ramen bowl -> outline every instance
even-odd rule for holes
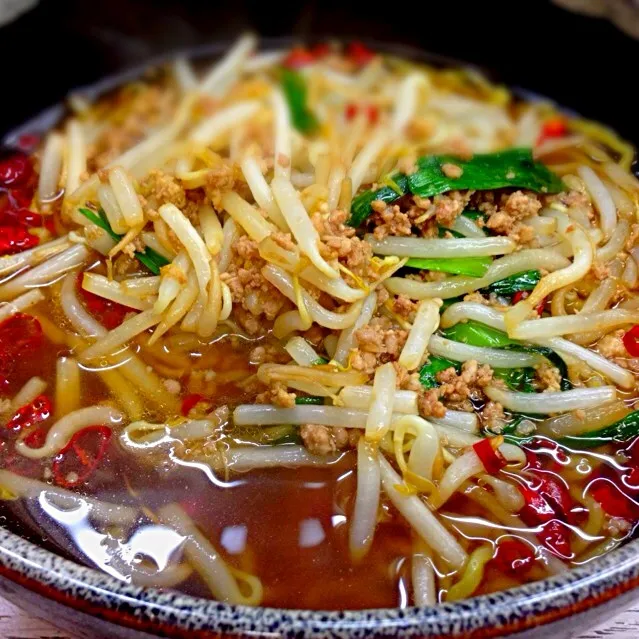
[[[458,637],[479,638],[515,636],[531,638],[552,636],[558,639],[571,636],[601,621],[629,603],[639,582],[639,540],[632,541],[613,551],[557,576],[457,602],[430,606],[337,611],[305,610],[231,605],[170,590],[140,587],[63,557],[38,544],[32,533],[22,537],[12,524],[0,530],[0,592],[15,604],[79,636],[137,638],[157,636],[174,637],[271,637],[320,639],[326,637]],[[5,143],[13,147],[27,134],[43,134],[55,125],[63,115],[64,107],[56,106],[7,136]],[[92,99],[138,76],[142,71],[138,69],[79,90],[79,94]],[[446,60],[397,46],[392,52],[402,56],[438,64],[450,64]],[[219,52],[221,48],[198,51],[193,55],[209,55]],[[97,546],[105,539],[96,537]],[[331,589],[329,581],[323,587]]]

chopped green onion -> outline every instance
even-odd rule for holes
[[[328,364],[328,360],[325,358],[320,356],[315,360],[310,363],[311,366],[315,366]]]
[[[170,263],[167,259],[148,246],[143,252],[135,251],[135,257],[154,274],[159,276],[161,267]],[[86,208],[79,208],[79,212],[93,223],[107,232],[115,242],[119,242],[124,236],[116,233],[112,229],[104,211],[101,208],[98,213]]]
[[[557,193],[565,188],[562,180],[540,162],[534,160],[531,148],[514,148],[499,152],[486,154],[477,154],[467,161],[448,155],[435,155],[422,157],[417,162],[418,170],[409,176],[399,173],[390,177],[399,189],[392,189],[387,186],[380,189],[364,191],[353,199],[350,218],[348,223],[352,226],[358,226],[371,214],[371,203],[376,200],[391,202],[408,193],[422,197],[430,197],[453,190],[489,190],[506,187],[523,188],[537,192],[548,193]],[[459,178],[448,177],[442,169],[443,164],[454,164],[463,170]]]
[[[114,232],[109,223],[104,213],[101,208],[99,214],[87,208],[79,208],[80,213],[96,225],[106,231],[115,242],[118,242],[123,236]]]
[[[544,193],[556,193],[564,189],[563,181],[543,164],[534,160],[530,148],[514,148],[499,152],[474,155],[470,160],[462,160],[453,156],[428,156],[417,160],[418,171],[408,177],[409,188],[412,194],[422,197],[429,197],[452,190],[490,190],[507,187],[516,187]],[[441,167],[446,164],[453,164],[462,168],[462,175],[456,179],[445,175]]]
[[[351,215],[348,224],[352,226],[359,226],[370,214],[372,210],[371,205],[373,201],[379,200],[388,203],[393,202],[406,193],[407,189],[407,179],[405,175],[401,174],[396,174],[391,178],[395,187],[385,186],[376,190],[368,190],[361,193],[353,199],[351,209]]]
[[[515,274],[495,282],[487,287],[488,291],[496,293],[498,295],[510,295],[522,291],[528,291],[534,289],[536,285],[541,279],[541,274],[539,270],[529,270],[524,272]]]
[[[534,393],[535,389],[533,385],[535,378],[535,369],[531,367],[522,367],[524,368],[506,369],[493,368],[493,373],[494,377],[503,380],[510,390],[519,392]]]
[[[485,219],[485,214],[479,211],[473,210],[464,210],[462,213],[463,216],[468,218],[474,221],[476,221],[480,219]]]
[[[283,68],[281,71],[281,80],[282,88],[290,110],[292,123],[295,128],[302,133],[309,134],[314,132],[319,127],[319,123],[307,104],[307,89],[306,82],[303,76],[297,72],[289,69]]]
[[[473,276],[474,277],[482,277],[486,272],[492,263],[492,258],[488,256],[484,257],[450,258],[411,258],[407,261],[405,266],[414,268],[444,272],[453,274]]]
[[[570,447],[574,446],[578,448],[593,448],[613,441],[620,442],[624,442],[639,436],[639,411],[633,411],[620,420],[606,427],[594,431],[588,432],[578,435],[573,435],[565,437],[559,440],[560,444]]]
[[[296,397],[295,402],[298,405],[320,405],[324,404],[324,398],[316,396],[305,396],[301,397]]]
[[[440,331],[445,338],[471,345],[483,347],[500,348],[511,345],[519,345],[519,343],[513,340],[504,332],[473,320],[465,322],[460,322],[451,327]]]
[[[427,388],[436,388],[439,384],[436,378],[438,373],[452,367],[457,371],[461,370],[461,364],[441,357],[432,356],[426,364],[422,368],[419,375],[420,383]]]

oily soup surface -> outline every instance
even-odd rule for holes
[[[548,104],[526,104],[468,70],[427,68],[376,53],[357,42],[258,54],[253,36],[245,36],[219,61],[198,71],[182,59],[91,104],[72,96],[68,119],[44,140],[26,138],[0,162],[0,504],[2,524],[51,549],[124,580],[237,603],[312,609],[349,609],[434,604],[516,586],[591,561],[632,537],[639,517],[639,413],[635,404],[639,348],[637,180],[629,170],[635,150],[602,125],[567,117]]]

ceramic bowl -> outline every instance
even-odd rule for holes
[[[173,592],[132,586],[96,570],[67,560],[0,527],[0,593],[18,606],[78,636],[93,639],[139,639],[158,636],[195,639],[230,638],[234,637],[304,639],[395,637],[405,639],[412,637],[482,639],[515,635],[522,639],[545,638],[564,639],[601,622],[629,604],[639,583],[639,539],[565,574],[497,593],[428,608],[378,609],[345,612],[292,610],[235,606]],[[44,133],[63,116],[64,106],[56,105],[6,136],[5,145],[14,146],[22,133]],[[144,65],[77,91],[93,98],[140,74],[145,67],[163,62],[156,59]],[[373,44],[379,50],[389,50],[398,55],[444,65],[463,64],[402,46]],[[194,56],[214,56],[226,48],[226,43],[190,52]],[[268,49],[287,43],[280,41],[265,42]]]

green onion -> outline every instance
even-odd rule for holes
[[[536,285],[541,279],[541,274],[539,270],[529,270],[524,272],[515,274],[495,282],[487,287],[488,291],[496,293],[498,295],[510,295],[522,291],[528,291],[534,289]]]
[[[99,214],[87,208],[79,208],[79,212],[93,223],[107,232],[114,241],[118,242],[123,236],[114,232],[109,223],[104,213],[101,208]]]
[[[507,333],[472,320],[461,322],[440,332],[444,337],[467,344],[481,347],[502,348],[523,352],[534,352],[542,355],[558,368],[561,376],[561,390],[568,390],[573,387],[568,377],[567,365],[557,353],[548,347],[525,345],[508,337]]]
[[[328,364],[328,360],[325,358],[320,356],[315,360],[310,363],[311,366],[315,366]]]
[[[620,420],[606,427],[579,435],[568,436],[559,440],[560,444],[570,447],[574,446],[578,448],[592,448],[611,442],[609,441],[624,442],[634,438],[639,434],[639,411],[635,411]]]
[[[324,398],[316,396],[306,396],[302,397],[296,397],[295,402],[298,405],[320,405],[324,404]]]
[[[494,377],[503,380],[510,390],[520,392],[533,393],[535,390],[533,383],[535,379],[535,369],[531,367],[525,367],[513,369],[501,369],[497,368],[493,370]]]
[[[537,192],[548,193],[557,193],[564,189],[564,183],[543,164],[534,160],[531,148],[515,148],[500,152],[474,155],[469,161],[447,155],[435,155],[422,157],[417,161],[418,171],[408,176],[399,173],[390,177],[397,184],[399,193],[388,187],[375,190],[364,191],[353,199],[349,222],[350,226],[358,226],[371,214],[371,203],[377,199],[390,203],[408,192],[421,197],[430,197],[453,190],[491,190],[504,187],[523,188]],[[459,166],[462,170],[461,177],[455,178],[447,177],[442,170],[442,166],[447,163]]]
[[[309,134],[314,132],[319,127],[319,123],[307,104],[307,92],[306,81],[302,75],[292,70],[285,68],[281,70],[281,80],[282,88],[290,110],[292,123],[295,128],[302,133]]]
[[[485,257],[451,258],[410,258],[406,263],[407,267],[437,271],[461,275],[466,275],[476,277],[482,277],[486,272],[492,263],[492,258],[487,256]]]
[[[161,267],[169,264],[169,260],[149,247],[146,247],[143,252],[136,251],[134,254],[139,261],[155,275],[159,275]],[[98,213],[86,208],[79,208],[80,213],[96,225],[106,231],[115,242],[119,242],[124,236],[116,233],[112,229],[104,211],[101,208]]]
[[[560,386],[561,390],[569,390],[573,388],[573,386],[568,377],[568,369],[566,364],[562,358],[553,350],[551,348],[539,346],[529,346],[516,343],[506,346],[507,349],[525,352],[535,352],[540,354],[550,361],[559,371],[561,377]]]
[[[427,388],[436,388],[439,384],[436,378],[437,373],[446,370],[452,366],[458,373],[461,369],[461,364],[441,357],[432,356],[426,364],[422,368],[419,375],[420,383]]]
[[[391,179],[397,187],[397,189],[386,186],[376,190],[367,190],[358,195],[353,199],[351,209],[351,215],[348,224],[352,226],[358,226],[370,215],[372,202],[378,200],[388,203],[392,202],[396,200],[407,192],[407,177],[402,174],[395,174]]]
[[[473,320],[465,322],[460,322],[451,327],[440,331],[445,338],[471,345],[483,347],[500,348],[511,345],[518,345],[519,343],[513,340],[504,332]]]
[[[485,219],[485,214],[479,211],[473,210],[466,210],[462,212],[463,216],[468,218],[474,221],[477,221],[481,219]]]

